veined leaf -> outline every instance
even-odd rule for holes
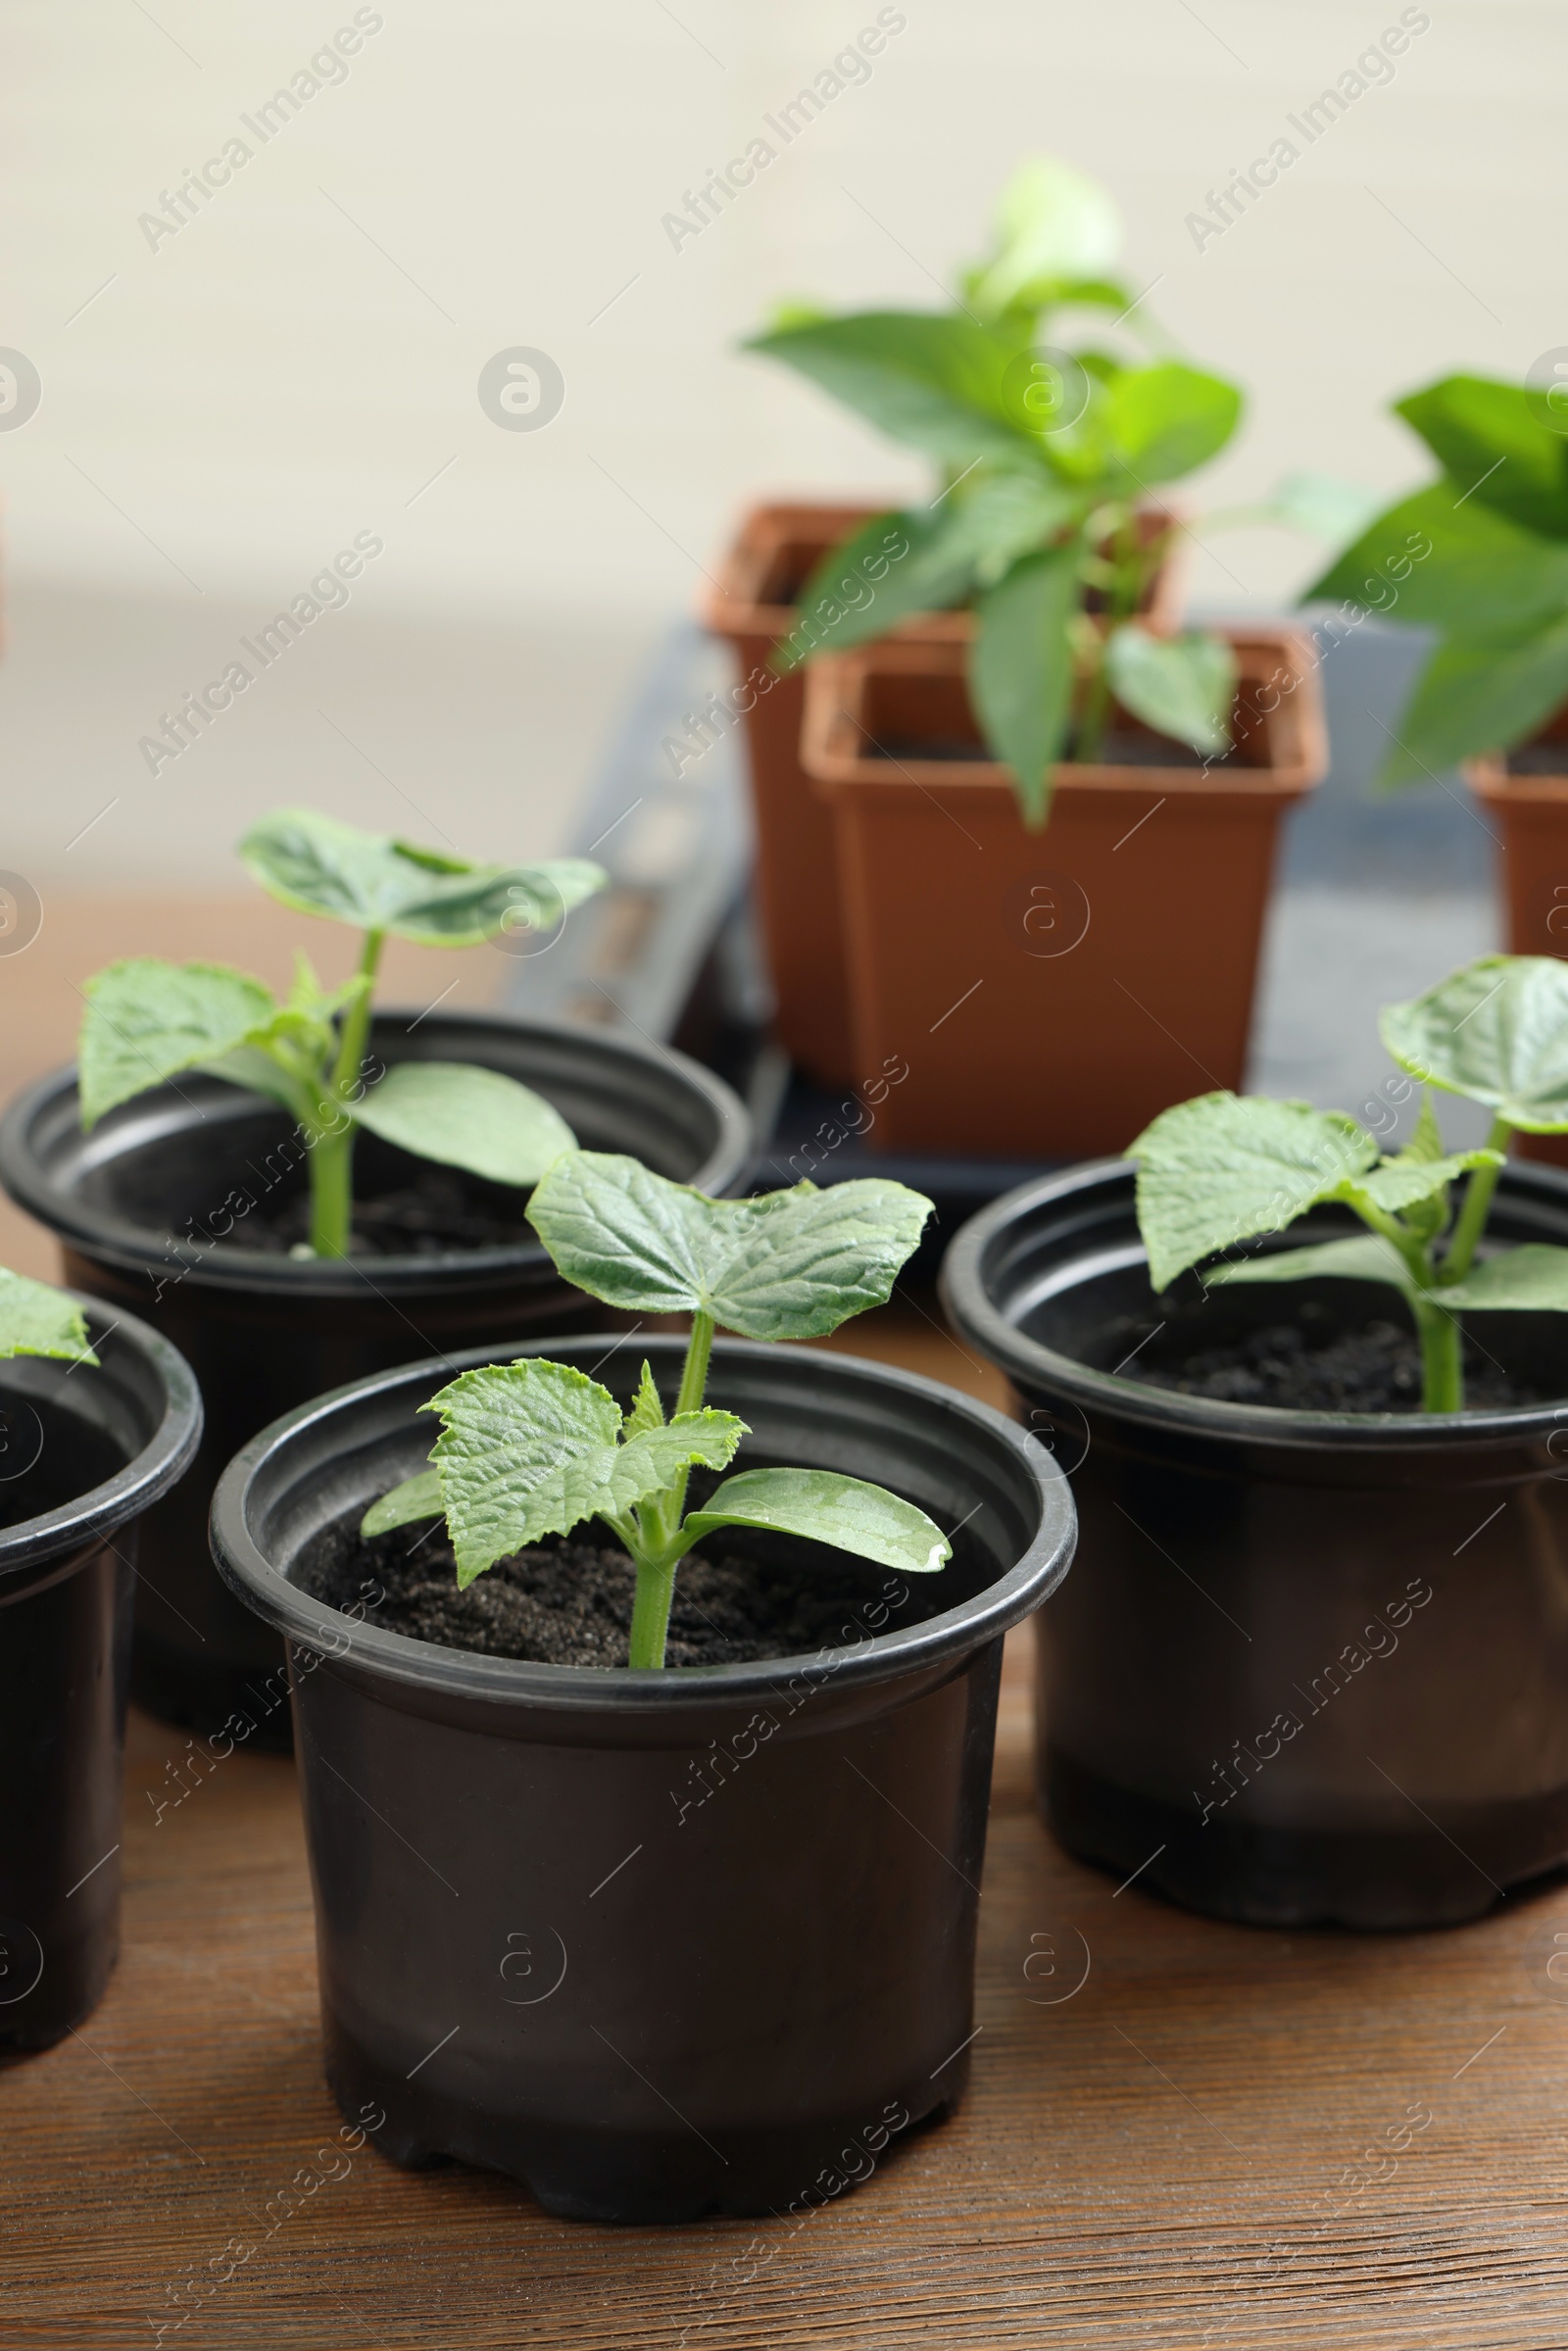
[[[1421,673],[1395,730],[1396,740],[1377,777],[1378,784],[1391,785],[1434,776],[1460,759],[1490,750],[1512,747],[1531,735],[1568,697],[1568,616],[1547,626],[1504,638],[1451,636],[1438,647]]]
[[[687,1517],[681,1532],[694,1540],[719,1528],[737,1526],[776,1531],[820,1541],[897,1571],[920,1573],[939,1570],[951,1555],[952,1546],[940,1529],[922,1510],[873,1485],[830,1472],[787,1468],[750,1471],[723,1482],[703,1510]]]
[[[280,902],[304,911],[432,945],[457,947],[480,944],[520,914],[531,928],[549,929],[607,881],[603,869],[586,858],[564,858],[524,866],[477,865],[397,840],[361,831],[311,809],[284,809],[264,818],[243,840],[239,854],[254,878]]]
[[[0,1358],[22,1355],[36,1355],[96,1366],[99,1360],[89,1344],[83,1311],[67,1294],[0,1267]]]
[[[1387,1212],[1400,1213],[1442,1192],[1457,1177],[1483,1167],[1501,1167],[1504,1155],[1486,1148],[1480,1148],[1431,1160],[1393,1157],[1353,1183],[1345,1196],[1352,1200],[1362,1197]]]
[[[1307,1104],[1212,1092],[1162,1112],[1129,1148],[1127,1155],[1138,1161],[1137,1196],[1139,1224],[1148,1250],[1152,1285],[1160,1292],[1185,1269],[1244,1240],[1284,1229],[1315,1203],[1345,1197],[1348,1184],[1365,1174],[1380,1156],[1375,1139],[1348,1116],[1317,1111]]]
[[[1369,1233],[1315,1246],[1267,1251],[1203,1270],[1202,1278],[1205,1288],[1238,1284],[1286,1283],[1321,1278],[1363,1280],[1384,1283],[1413,1297],[1419,1293],[1398,1250],[1377,1235]]]
[[[819,1190],[808,1182],[759,1199],[719,1201],[662,1178],[629,1157],[578,1151],[557,1159],[536,1188],[525,1213],[565,1279],[607,1302],[648,1312],[709,1312],[724,1328],[756,1339],[782,1340],[826,1335],[852,1315],[887,1299],[898,1271],[914,1248],[932,1205],[923,1197],[888,1180],[861,1179]]]
[[[1542,415],[1542,396],[1525,387],[1461,373],[1443,379],[1394,405],[1423,438],[1461,493],[1553,538],[1568,538],[1568,443]]]
[[[1466,1310],[1568,1311],[1568,1249],[1547,1245],[1527,1244],[1478,1261],[1462,1283],[1441,1288],[1434,1295],[1445,1307]]]
[[[434,1455],[462,1589],[491,1565],[549,1533],[566,1533],[592,1515],[618,1517],[669,1484],[681,1468],[696,1462],[722,1469],[747,1426],[729,1413],[705,1408],[620,1443],[621,1413],[608,1391],[572,1367],[545,1358],[466,1371],[422,1408],[438,1413],[443,1425]]]
[[[1543,625],[1568,610],[1568,547],[1524,527],[1475,498],[1459,504],[1458,487],[1446,479],[1396,503],[1362,531],[1301,599],[1348,602],[1397,620],[1490,637]]]
[[[1077,541],[1024,558],[978,600],[976,636],[967,661],[971,695],[991,751],[1012,770],[1026,825],[1039,830],[1049,815],[1054,765],[1061,756],[1076,673],[1068,624],[1082,604],[1081,544]]]
[[[1235,695],[1237,664],[1233,649],[1220,638],[1192,630],[1174,638],[1157,638],[1140,623],[1129,621],[1112,631],[1105,654],[1113,691],[1125,709],[1160,733],[1204,754],[1223,754],[1231,744],[1230,718]]]
[[[403,1482],[388,1492],[364,1514],[360,1528],[361,1538],[368,1541],[407,1524],[429,1518],[445,1516],[439,1470],[431,1467]]]
[[[1222,379],[1171,360],[1121,371],[1107,389],[1107,417],[1112,454],[1141,486],[1179,478],[1209,461],[1228,443],[1240,419],[1244,401],[1238,388]]]
[[[1410,1003],[1385,1007],[1380,1024],[1384,1045],[1400,1066],[1426,1083],[1482,1102],[1526,1132],[1549,1133],[1568,1130],[1568,965],[1552,957],[1489,956],[1472,962]]]
[[[460,1167],[495,1182],[521,1187],[534,1185],[554,1159],[576,1147],[571,1129],[548,1102],[515,1080],[481,1065],[404,1060],[395,1065],[350,1108],[355,1121],[378,1136],[425,1159]]]
[[[1003,379],[1020,347],[1017,337],[956,314],[868,312],[802,324],[754,338],[746,347],[784,361],[892,437],[961,466],[992,454],[1014,459],[1021,436],[1009,419]]]
[[[647,1430],[664,1426],[665,1416],[649,1362],[645,1358],[637,1392],[632,1403],[624,1415],[622,1436],[628,1439]]]
[[[176,965],[154,958],[130,958],[114,963],[85,982],[87,1005],[79,1043],[79,1090],[83,1129],[89,1131],[108,1110],[181,1071],[216,1061],[269,1027],[278,1008],[264,984],[226,966],[204,963]]]

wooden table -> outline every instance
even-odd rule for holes
[[[1031,1803],[1027,1628],[1010,1642],[984,1888],[972,2090],[956,2119],[891,2154],[867,2184],[801,2224],[713,2222],[659,2232],[566,2225],[543,2217],[512,2182],[460,2169],[403,2175],[367,2148],[269,2236],[263,2211],[338,2131],[318,2063],[311,1907],[292,1765],[236,1751],[159,1816],[187,1742],[165,1725],[134,1717],[127,1771],[123,1952],[108,1997],[75,2039],[0,2073],[0,2347],[142,2344],[190,2307],[162,2339],[183,2351],[418,2345],[436,2350],[759,2351],[759,2347],[1044,2346],[1229,2351],[1325,2345],[1524,2351],[1568,2345],[1568,1987],[1549,1981],[1550,1935],[1568,1931],[1568,1888],[1549,1888],[1456,1933],[1378,1938],[1234,1929],[1188,1916],[1062,1856]],[[841,1340],[997,1398],[1001,1383],[933,1323],[928,1298],[851,1325]],[[49,1271],[49,1247],[17,1222],[5,1239],[13,1259]],[[38,963],[39,1019],[66,1020]],[[226,2281],[234,2240],[257,2250]],[[68,1041],[38,1034],[41,1066]]]

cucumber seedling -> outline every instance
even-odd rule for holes
[[[721,1484],[702,1508],[685,1511],[690,1468],[726,1469],[749,1428],[738,1416],[703,1403],[715,1325],[758,1341],[824,1337],[857,1312],[885,1301],[930,1212],[930,1201],[893,1181],[858,1180],[820,1190],[808,1183],[746,1201],[716,1200],[656,1175],[630,1157],[575,1151],[557,1159],[534,1190],[526,1214],[562,1275],[596,1298],[642,1314],[689,1313],[691,1330],[679,1391],[668,1418],[646,1361],[637,1394],[624,1415],[608,1390],[572,1367],[541,1357],[466,1371],[423,1406],[443,1424],[429,1468],[386,1494],[362,1519],[367,1540],[413,1521],[443,1517],[454,1547],[459,1589],[523,1546],[597,1517],[613,1532],[637,1570],[628,1662],[633,1668],[662,1668],[677,1569],[693,1544],[717,1528],[752,1528],[808,1538],[903,1572],[937,1571],[952,1554],[943,1531],[919,1508],[872,1484],[825,1470],[780,1467],[747,1470]]]
[[[479,945],[520,922],[547,932],[607,881],[603,869],[586,859],[566,858],[523,866],[480,864],[348,826],[316,811],[295,809],[270,814],[245,835],[238,853],[254,880],[289,907],[351,925],[363,934],[358,970],[340,989],[324,990],[302,953],[290,997],[280,1004],[263,982],[224,965],[138,957],[115,962],[88,981],[79,1049],[79,1113],[87,1132],[114,1106],[189,1069],[211,1074],[278,1101],[296,1120],[307,1147],[311,1197],[310,1252],[342,1259],[351,1246],[353,1143],[362,1127],[416,1155],[506,1184],[528,1187],[575,1137],[551,1104],[516,1081],[481,1066],[421,1059],[398,1063],[368,1085],[365,1073],[377,966],[388,935],[448,949]]]
[[[89,1344],[84,1314],[74,1299],[59,1290],[0,1267],[0,1359],[24,1355],[50,1357],[97,1367],[99,1359]]]
[[[1164,1111],[1128,1149],[1138,1165],[1137,1210],[1154,1289],[1162,1292],[1182,1271],[1199,1266],[1204,1287],[1336,1278],[1386,1284],[1400,1293],[1409,1306],[1422,1348],[1424,1410],[1447,1413],[1464,1409],[1461,1314],[1488,1311],[1568,1311],[1568,1249],[1534,1243],[1494,1250],[1485,1245],[1485,1229],[1511,1133],[1568,1133],[1568,966],[1554,958],[1491,956],[1472,962],[1412,1002],[1384,1008],[1382,1039],[1397,1065],[1424,1086],[1466,1097],[1493,1110],[1493,1124],[1485,1147],[1446,1153],[1427,1092],[1410,1144],[1392,1155],[1354,1118],[1291,1102],[1214,1092]],[[1248,1240],[1280,1233],[1314,1206],[1346,1205],[1369,1228],[1366,1234],[1217,1263],[1206,1262]],[[1451,1214],[1449,1185],[1468,1178],[1458,1214]]]

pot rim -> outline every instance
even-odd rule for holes
[[[984,1256],[999,1235],[1054,1201],[1063,1203],[1115,1176],[1124,1190],[1135,1184],[1135,1167],[1127,1158],[1105,1157],[1026,1182],[990,1203],[961,1227],[946,1252],[938,1283],[943,1303],[954,1324],[1020,1388],[1057,1392],[1082,1410],[1097,1409],[1146,1429],[1186,1438],[1249,1443],[1274,1449],[1442,1452],[1467,1445],[1494,1448],[1500,1442],[1543,1441],[1564,1426],[1568,1397],[1537,1405],[1440,1414],[1318,1412],[1188,1396],[1102,1373],[1023,1334],[997,1308],[982,1275]],[[1561,1192],[1568,1210],[1568,1175],[1532,1165],[1527,1175],[1509,1161],[1498,1187]]]
[[[259,1473],[277,1452],[358,1402],[405,1387],[431,1386],[471,1367],[510,1359],[506,1345],[467,1349],[443,1363],[415,1362],[345,1385],[274,1420],[231,1459],[215,1489],[210,1526],[213,1556],[222,1579],[242,1601],[288,1640],[416,1691],[572,1716],[621,1710],[645,1721],[707,1705],[718,1710],[774,1693],[786,1676],[857,1690],[956,1661],[1031,1614],[1060,1583],[1072,1561],[1077,1517],[1067,1481],[1045,1447],[1003,1414],[958,1391],[870,1358],[721,1337],[714,1342],[714,1358],[731,1364],[796,1362],[817,1382],[825,1373],[934,1402],[1004,1449],[1031,1481],[1041,1511],[1036,1533],[1013,1568],[974,1598],[904,1631],[876,1636],[856,1650],[818,1650],[738,1664],[671,1670],[559,1666],[455,1650],[354,1619],[298,1590],[266,1556],[249,1530],[247,1503]],[[528,1352],[558,1356],[602,1347],[602,1335],[547,1338],[531,1343]],[[687,1339],[660,1334],[641,1343],[650,1354],[683,1359]]]
[[[524,1267],[548,1266],[548,1255],[537,1240],[421,1255],[389,1253],[370,1259],[302,1260],[219,1240],[207,1248],[161,1234],[91,1204],[57,1186],[31,1147],[36,1119],[76,1088],[77,1068],[73,1062],[37,1081],[15,1100],[0,1119],[0,1185],[19,1205],[68,1244],[79,1246],[99,1261],[137,1275],[153,1269],[199,1287],[275,1295],[345,1298],[387,1288],[397,1292],[478,1286]],[[433,1034],[458,1025],[564,1038],[587,1053],[617,1055],[652,1068],[668,1068],[709,1105],[717,1121],[714,1148],[691,1180],[695,1187],[720,1197],[736,1182],[750,1157],[752,1122],[737,1095],[719,1076],[673,1048],[659,1048],[566,1020],[528,1018],[483,1008],[424,1015]],[[409,1007],[378,1006],[372,1030],[408,1019]],[[251,1090],[229,1087],[236,1099]]]
[[[118,1529],[167,1493],[186,1471],[195,1455],[203,1428],[203,1405],[195,1376],[179,1350],[136,1316],[117,1312],[105,1301],[74,1291],[63,1291],[86,1315],[90,1340],[102,1359],[106,1344],[117,1342],[151,1364],[163,1387],[164,1406],[158,1425],[141,1449],[112,1477],[53,1510],[0,1528],[0,1579],[80,1547]],[[6,1361],[49,1360],[21,1356]]]

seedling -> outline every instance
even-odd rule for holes
[[[0,1359],[32,1354],[97,1366],[99,1360],[89,1344],[84,1314],[74,1300],[56,1289],[0,1267]]]
[[[358,971],[336,991],[324,991],[302,953],[290,998],[280,1004],[264,983],[226,966],[137,957],[114,963],[88,981],[79,1049],[80,1112],[87,1132],[114,1106],[187,1070],[199,1070],[275,1099],[295,1117],[308,1148],[311,1194],[310,1250],[319,1257],[344,1258],[351,1240],[353,1149],[361,1127],[416,1154],[506,1184],[528,1187],[575,1137],[551,1104],[523,1085],[481,1066],[427,1060],[402,1062],[368,1085],[366,1069],[376,971],[387,935],[450,949],[474,946],[522,924],[547,932],[607,880],[601,867],[576,857],[518,867],[479,864],[359,830],[313,811],[294,809],[268,816],[245,836],[238,853],[253,878],[285,906],[349,924],[363,933]]]
[[[1431,778],[1462,758],[1521,744],[1568,698],[1568,414],[1560,382],[1535,387],[1455,374],[1393,404],[1432,451],[1442,469],[1437,481],[1389,507],[1307,592],[1308,598],[1336,598],[1441,633],[1391,737],[1379,780],[1386,785]],[[1427,547],[1412,569],[1411,548]]]
[[[676,1569],[694,1543],[711,1531],[733,1526],[808,1537],[905,1573],[937,1571],[952,1546],[924,1511],[873,1485],[833,1472],[795,1468],[746,1470],[721,1484],[702,1509],[684,1511],[690,1468],[726,1469],[749,1426],[703,1401],[715,1326],[760,1341],[823,1337],[858,1311],[885,1301],[930,1212],[930,1201],[893,1181],[858,1180],[820,1191],[808,1182],[759,1199],[722,1202],[655,1175],[632,1158],[575,1151],[558,1159],[536,1187],[526,1213],[561,1273],[593,1298],[642,1314],[690,1313],[691,1332],[675,1407],[668,1419],[646,1361],[635,1399],[623,1416],[608,1390],[569,1366],[541,1357],[465,1372],[424,1406],[443,1423],[429,1468],[394,1489],[367,1512],[360,1531],[368,1539],[413,1521],[443,1516],[454,1547],[459,1589],[523,1546],[599,1517],[614,1534],[637,1569],[628,1661],[633,1668],[662,1667]]]
[[[935,460],[942,479],[931,502],[872,518],[826,558],[801,593],[799,625],[774,658],[779,668],[879,637],[915,612],[971,605],[978,623],[967,671],[974,710],[993,755],[1011,769],[1022,814],[1032,830],[1047,822],[1054,762],[1100,759],[1115,702],[1159,732],[1208,758],[1228,751],[1237,667],[1229,644],[1208,632],[1156,636],[1139,615],[1182,524],[1150,511],[1150,490],[1189,475],[1227,446],[1242,415],[1243,395],[1229,382],[1169,357],[1126,359],[1099,346],[1064,347],[1057,314],[1112,313],[1112,329],[1147,334],[1139,296],[1109,273],[1121,236],[1106,193],[1062,164],[1040,158],[1022,168],[1004,192],[992,254],[964,276],[962,297],[949,313],[868,312],[836,318],[797,311],[747,347],[782,360],[888,434]],[[1237,511],[1224,519],[1281,521],[1340,538],[1348,524],[1343,489],[1299,475],[1269,506]]]
[[[1464,1409],[1460,1314],[1494,1311],[1568,1311],[1568,1249],[1540,1244],[1482,1251],[1485,1228],[1511,1132],[1568,1133],[1568,965],[1553,958],[1492,956],[1473,962],[1412,1002],[1384,1008],[1382,1039],[1398,1066],[1423,1084],[1484,1103],[1494,1115],[1486,1146],[1446,1153],[1429,1093],[1408,1146],[1389,1155],[1354,1118],[1300,1103],[1214,1092],[1165,1111],[1128,1148],[1138,1166],[1138,1217],[1156,1292],[1196,1265],[1205,1286],[1335,1278],[1389,1284],[1407,1300],[1421,1344],[1425,1410],[1451,1413]],[[1344,1203],[1371,1229],[1365,1235],[1208,1263],[1244,1241],[1281,1232],[1312,1207]],[[1468,1177],[1460,1209],[1451,1219],[1448,1186]]]

